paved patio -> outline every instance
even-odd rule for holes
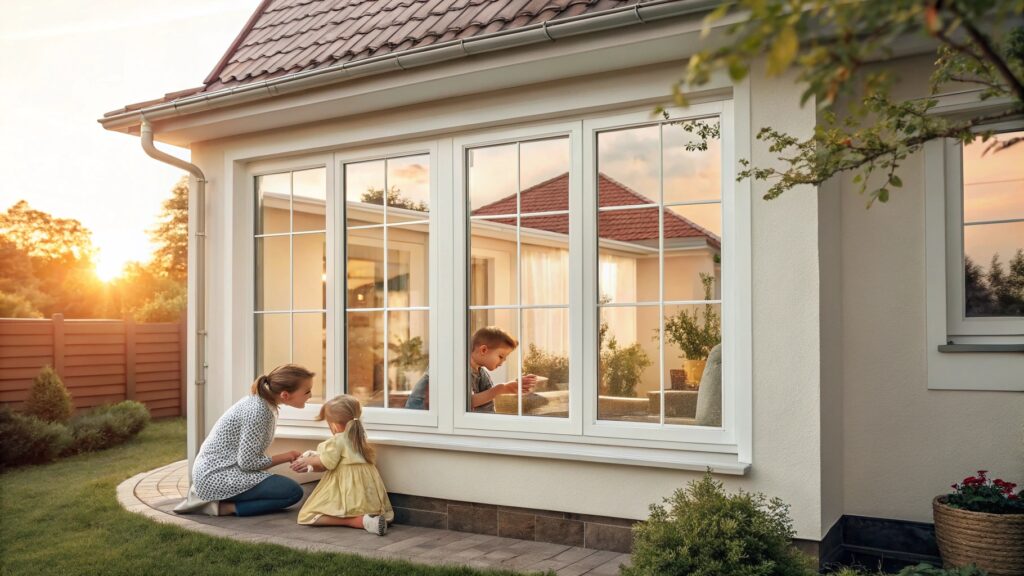
[[[359,530],[345,528],[300,526],[295,522],[299,505],[281,513],[245,518],[196,515],[177,516],[171,510],[187,493],[187,462],[183,460],[128,478],[117,487],[118,502],[129,511],[141,514],[153,520],[210,535],[257,543],[267,542],[304,550],[353,554],[373,558],[402,560],[431,565],[462,565],[480,569],[494,568],[524,572],[554,571],[561,576],[597,576],[618,574],[620,565],[629,562],[628,554],[476,534],[395,524],[384,538]],[[304,486],[308,495],[314,484],[308,484]]]

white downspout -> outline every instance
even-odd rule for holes
[[[195,445],[189,454],[195,454],[205,437],[205,423],[206,341],[207,336],[205,314],[206,289],[205,282],[205,245],[206,233],[205,186],[207,181],[202,171],[195,165],[159,150],[155,147],[153,130],[148,120],[143,117],[141,125],[140,138],[143,150],[152,158],[189,172],[196,179],[196,206],[195,239],[196,243],[195,290],[194,298],[196,314],[195,319],[195,413],[196,430]]]

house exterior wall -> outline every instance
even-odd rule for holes
[[[240,210],[250,192],[244,159],[257,159],[306,150],[320,151],[391,138],[399,141],[455,129],[507,123],[519,112],[526,118],[558,117],[558,111],[544,111],[544,106],[573,106],[565,94],[580,94],[592,109],[602,105],[611,111],[664,101],[682,63],[672,63],[556,82],[379,113],[357,118],[323,121],[282,130],[193,145],[193,160],[207,174],[209,222],[209,385],[206,391],[206,431],[233,402],[248,393],[252,370],[245,352],[253,346],[246,292],[251,289],[251,263],[241,256],[251,251],[250,211]],[[722,476],[727,488],[760,491],[790,502],[798,537],[818,540],[829,526],[822,526],[820,351],[818,208],[815,191],[797,191],[771,203],[759,201],[765,186],[754,184],[752,216],[753,465],[744,477]],[[390,490],[407,494],[637,519],[646,517],[649,504],[659,501],[700,474],[661,468],[380,445],[379,466]],[[734,95],[736,108],[748,107],[753,130],[765,124],[800,134],[809,134],[815,122],[813,109],[800,109],[792,78],[768,80],[758,73]],[[752,149],[755,163],[769,163],[771,155],[754,141],[752,130],[747,141],[738,143],[737,150]],[[277,447],[312,447],[316,441],[281,438]]]
[[[1018,392],[930,390],[928,362],[925,265],[925,239],[925,175],[923,154],[909,157],[899,172],[905,186],[893,192],[890,202],[865,209],[866,200],[848,178],[840,181],[841,225],[841,293],[829,293],[829,298],[842,298],[842,371],[844,511],[848,514],[931,522],[931,497],[948,491],[949,485],[982,468],[1016,483],[1024,477],[1024,394]],[[895,94],[902,98],[925,97],[933,58],[921,57],[894,61],[888,65],[902,80]],[[956,354],[949,360],[970,365],[979,381],[1004,369],[975,354]],[[1016,369],[1017,378],[1024,378],[1024,360],[1000,357]],[[1000,372],[1006,379],[1014,373]]]

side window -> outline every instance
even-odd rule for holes
[[[962,214],[961,223],[963,268],[956,271],[954,281],[961,285],[963,297],[956,305],[964,319],[1018,318],[1024,326],[1024,195],[1020,192],[1024,183],[1024,144],[996,152],[988,151],[993,141],[983,142],[979,139],[962,147]],[[996,135],[996,142],[1024,138],[1024,131],[1006,131]]]
[[[345,303],[347,391],[369,407],[427,409],[425,390],[430,359],[429,324],[430,154],[419,154],[343,164],[343,182],[346,212],[345,248],[346,252]],[[419,399],[410,404],[410,397],[415,395],[419,384]]]
[[[254,309],[256,357],[255,372],[262,374],[281,364],[292,362],[303,365],[316,372],[312,392],[312,402],[322,401],[325,393],[324,384],[327,380],[327,312],[326,279],[327,263],[326,168],[308,169],[255,176],[255,304]]]

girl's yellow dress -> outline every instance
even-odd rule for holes
[[[349,433],[350,427],[321,443],[317,450],[323,465],[327,470],[300,510],[298,517],[298,524],[312,524],[323,515],[339,517],[352,517],[366,514],[383,516],[389,522],[393,521],[394,514],[382,478],[374,465],[367,462],[354,448]]]

